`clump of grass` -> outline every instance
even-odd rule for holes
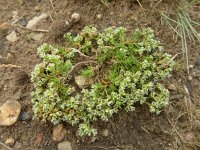
[[[176,19],[173,19],[166,15],[167,14],[161,13],[161,14],[163,18],[167,24],[181,39],[182,50],[184,58],[186,62],[186,67],[188,75],[189,73],[189,53],[188,44],[190,41],[194,41],[196,40],[200,41],[200,37],[198,33],[195,28],[195,26],[199,26],[200,24],[191,19],[190,15],[189,14],[190,6],[191,8],[192,4],[199,2],[195,0],[188,2],[184,0],[180,0],[178,9],[176,15]]]
[[[170,54],[165,53],[159,41],[155,39],[154,34],[152,29],[148,28],[140,30],[138,28],[131,36],[127,36],[126,29],[122,27],[116,28],[108,28],[101,32],[93,27],[87,26],[76,37],[68,32],[65,36],[67,43],[66,47],[53,46],[48,44],[44,44],[38,48],[38,53],[43,61],[37,65],[32,73],[32,80],[36,90],[32,93],[33,109],[36,117],[44,121],[50,121],[56,124],[64,121],[74,125],[79,125],[79,135],[97,135],[97,131],[93,126],[93,122],[100,120],[106,121],[120,110],[134,111],[136,103],[148,106],[150,111],[159,114],[163,108],[168,104],[169,96],[169,92],[161,83],[165,78],[169,77],[174,65],[173,59]],[[84,77],[98,79],[88,87],[74,91],[73,87],[74,75],[81,73]],[[93,68],[95,68],[95,74]]]
[[[81,74],[83,77],[90,78],[94,76],[95,75],[94,70],[91,66],[88,66],[88,67],[83,70],[82,70]]]

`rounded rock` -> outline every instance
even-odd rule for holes
[[[176,91],[177,89],[175,85],[174,84],[170,84],[168,87],[168,89],[172,91]]]
[[[17,120],[21,111],[21,104],[17,101],[13,101],[7,100],[0,108],[0,125],[5,126],[9,126],[14,124]]]
[[[65,21],[66,26],[69,27],[70,25],[69,21]]]
[[[79,13],[76,13],[72,14],[71,18],[72,22],[74,22],[75,23],[80,21],[80,17],[81,18]]]
[[[101,20],[103,17],[101,14],[97,14],[96,18],[97,16],[97,19]]]
[[[61,141],[64,139],[66,133],[66,129],[64,128],[63,124],[58,124],[60,125],[54,126],[53,131],[53,140],[56,141],[60,142]]]
[[[14,145],[15,141],[13,138],[8,138],[7,140],[6,138],[5,144],[10,146]]]
[[[67,141],[63,141],[63,142],[58,143],[58,150],[73,150],[71,142]]]

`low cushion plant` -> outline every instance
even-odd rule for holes
[[[67,122],[73,125],[79,125],[79,132],[80,136],[87,135],[91,136],[97,134],[97,130],[93,127],[93,123],[98,120],[108,121],[111,116],[121,110],[130,111],[134,111],[136,103],[148,106],[150,111],[159,114],[162,108],[168,104],[169,98],[169,91],[162,85],[162,81],[168,77],[172,71],[174,64],[172,57],[164,51],[159,41],[155,39],[152,28],[136,29],[133,34],[128,34],[126,29],[122,27],[116,28],[109,27],[101,32],[94,27],[90,26],[86,26],[80,33],[76,35],[69,33],[65,34],[66,46],[54,46],[45,43],[38,48],[38,53],[43,62],[36,65],[32,75],[32,81],[36,90],[32,93],[33,109],[36,117],[44,121],[50,121],[56,124],[63,122]],[[77,85],[76,76],[81,76],[87,84],[81,87]]]

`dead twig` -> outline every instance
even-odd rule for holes
[[[0,141],[0,145],[1,145],[7,149],[10,150],[14,150],[12,148],[6,145]]]
[[[173,123],[168,119],[168,121],[171,125],[174,130],[180,139],[181,141],[185,143],[186,142],[179,133]]]
[[[57,16],[57,12],[56,14],[55,8],[53,4],[52,0],[50,0],[50,3],[55,15]]]
[[[97,62],[95,61],[82,61],[84,62],[80,62],[73,66],[70,71],[69,71],[67,75],[64,79],[64,81],[67,80],[67,79],[70,75],[70,73],[71,75],[73,71],[77,68],[83,65],[88,64],[97,64]]]
[[[107,8],[109,8],[109,5],[107,1],[106,0],[104,1],[105,0],[100,0],[101,3]]]
[[[179,53],[175,54],[172,58],[173,61],[177,56],[181,54],[182,53]]]
[[[190,117],[189,116],[189,120],[192,127],[193,124],[193,120],[192,109],[192,104],[189,92],[187,87],[184,85],[184,89],[186,93],[186,96],[184,98],[187,111]]]
[[[124,149],[126,147],[124,146],[113,146],[109,147],[97,146],[82,146],[84,147],[88,147],[101,149],[106,150],[119,148],[120,149]]]
[[[79,52],[79,55],[89,59],[92,60],[93,60],[95,59],[82,53],[81,51],[77,50],[76,51],[78,54]]]
[[[143,6],[142,5],[139,0],[137,0],[138,3],[142,10],[144,10]]]
[[[21,68],[21,66],[19,66],[11,64],[2,64],[1,66],[0,64],[0,68]]]

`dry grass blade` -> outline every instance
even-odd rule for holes
[[[176,20],[171,18],[163,13],[164,12],[161,12],[161,16],[168,26],[172,29],[174,33],[181,38],[182,52],[183,50],[183,57],[186,62],[186,67],[188,75],[189,73],[189,56],[188,41],[196,41],[194,40],[200,41],[200,37],[194,26],[200,26],[200,24],[192,20],[189,14],[189,8],[193,7],[192,6],[193,2],[189,3],[184,0],[181,0],[179,6],[180,4],[179,9],[176,15],[177,19]]]
[[[0,145],[1,145],[7,149],[9,150],[13,150],[13,149],[6,145],[0,141]]]

